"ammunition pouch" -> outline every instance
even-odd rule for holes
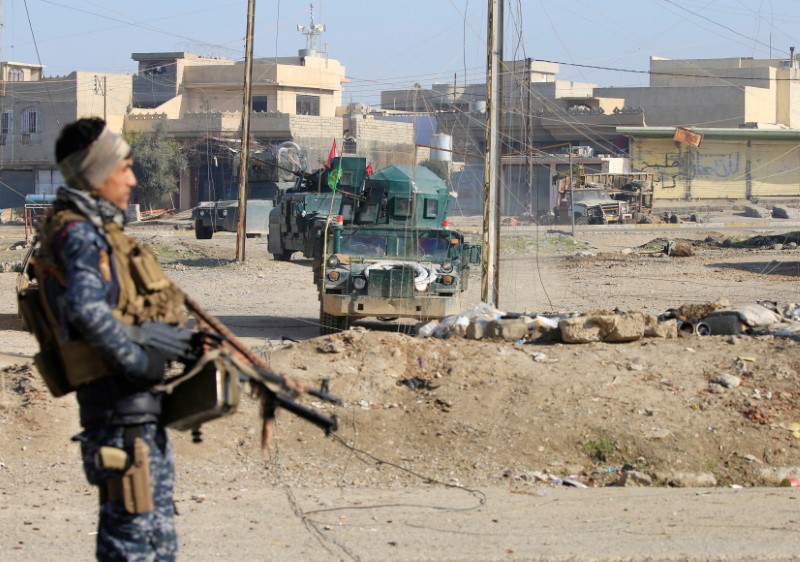
[[[233,413],[239,402],[239,369],[232,358],[220,348],[205,354],[190,368],[183,374],[169,381],[157,389],[165,392],[162,404],[162,424],[181,431],[193,430],[205,423]]]

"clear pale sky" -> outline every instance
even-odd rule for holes
[[[647,85],[648,57],[687,58],[748,57],[763,58],[788,58],[789,46],[800,46],[800,0],[655,0],[546,2],[533,0],[507,0],[505,6],[505,59],[535,58],[563,63],[559,78],[597,83],[602,86]],[[184,51],[243,59],[247,0],[2,0],[2,48],[0,59],[44,64],[47,76],[63,75],[75,70],[119,72],[135,72],[132,52]],[[435,82],[479,82],[485,81],[487,0],[316,0],[315,21],[328,26],[317,45],[345,65],[350,82],[346,84],[345,101],[361,101],[378,106],[380,90],[412,87],[416,81],[426,88]],[[305,37],[296,30],[297,24],[309,24],[309,0],[256,0],[255,56],[294,56],[305,44]],[[609,67],[628,71],[609,71],[570,65]]]

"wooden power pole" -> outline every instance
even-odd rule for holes
[[[486,156],[484,174],[481,297],[483,302],[499,307],[499,274],[500,192],[502,173],[502,153],[500,144],[502,136],[502,80],[501,71],[503,47],[503,0],[489,0],[488,5],[487,60],[487,119],[485,139]]]
[[[247,191],[248,183],[247,179],[249,167],[249,134],[251,110],[252,84],[252,67],[255,0],[248,0],[245,54],[244,91],[243,98],[241,148],[238,190],[238,211],[236,261],[245,261],[246,219]]]

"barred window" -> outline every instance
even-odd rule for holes
[[[13,141],[13,127],[14,115],[13,111],[5,111],[0,116],[0,145],[10,145]]]
[[[24,145],[36,145],[41,144],[42,120],[42,116],[41,112],[32,108],[22,110],[22,120],[20,134],[21,132],[21,143]]]

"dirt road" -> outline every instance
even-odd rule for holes
[[[800,349],[793,339],[749,336],[640,341],[626,344],[538,345],[413,338],[398,332],[397,325],[369,321],[346,333],[317,339],[318,303],[306,260],[271,261],[264,240],[248,239],[246,264],[233,263],[234,236],[217,235],[210,241],[195,241],[190,231],[138,226],[132,232],[155,247],[171,276],[271,362],[274,369],[315,383],[325,376],[346,405],[337,409],[340,442],[282,412],[270,461],[260,459],[256,407],[248,398],[237,414],[205,428],[205,443],[196,446],[185,433],[173,433],[179,470],[177,494],[182,559],[317,560],[800,560],[800,489],[777,486],[800,467],[800,442],[790,428],[800,420]],[[792,226],[758,227],[757,232],[710,226],[706,230],[626,231],[587,229],[574,241],[566,236],[527,229],[503,229],[501,307],[511,311],[567,312],[603,308],[657,312],[686,303],[706,303],[725,296],[733,304],[771,298],[782,305],[798,301],[798,250],[739,242],[756,234],[775,234],[788,241]],[[71,435],[78,431],[73,399],[52,400],[27,364],[36,348],[33,339],[19,329],[13,292],[15,273],[0,273],[0,498],[3,560],[91,560],[96,497],[83,478]],[[697,240],[695,257],[662,258],[657,239],[678,236]],[[7,249],[22,237],[21,228],[0,226],[0,263],[21,260],[21,251]],[[740,387],[713,393],[708,380],[722,371],[739,376]],[[433,383],[416,391],[397,383],[413,376]],[[479,282],[475,271],[466,305],[478,302]],[[589,486],[587,490],[564,486],[564,479]]]

